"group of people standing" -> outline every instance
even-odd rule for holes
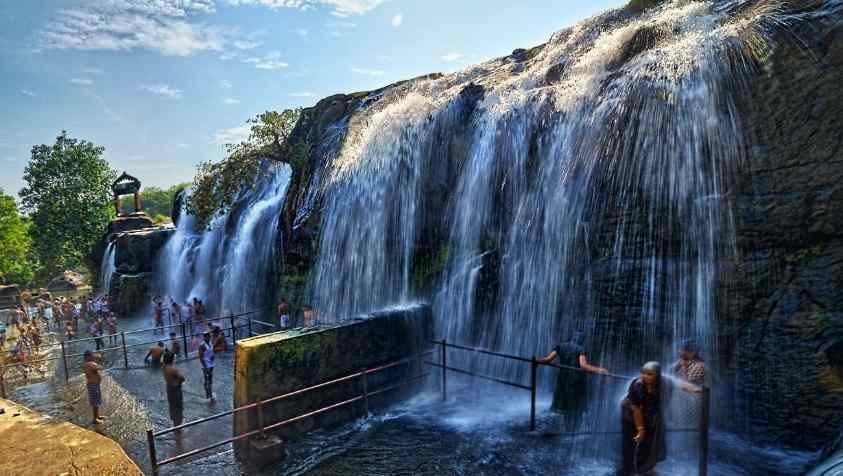
[[[171,324],[188,324],[192,328],[195,323],[204,324],[208,318],[205,303],[196,297],[189,299],[182,304],[176,300],[166,296],[162,297],[157,295],[153,299],[153,321],[156,328],[161,328],[161,334],[165,325],[165,315],[168,315]]]
[[[691,395],[702,392],[702,387],[707,385],[708,371],[694,341],[686,340],[680,346],[678,359],[670,368],[676,380],[662,376],[661,364],[652,360],[641,367],[640,375],[633,379],[621,404],[621,421],[623,462],[618,474],[622,476],[645,474],[653,470],[666,457],[665,410],[675,387]],[[585,335],[576,331],[569,341],[558,344],[545,358],[537,359],[540,364],[550,364],[558,359],[560,365],[551,409],[563,416],[570,431],[577,432],[586,404],[588,374],[605,375],[609,373],[606,369],[589,362],[585,346]],[[678,419],[686,426],[694,425],[699,415],[696,397],[683,400]]]
[[[294,327],[294,322],[291,305],[286,298],[281,298],[277,307],[277,314],[279,330],[286,330]],[[316,310],[308,305],[303,305],[301,308],[301,318],[300,323],[301,327],[312,327],[318,325],[318,318]]]

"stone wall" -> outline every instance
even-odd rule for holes
[[[111,279],[111,287],[108,291],[113,303],[113,308],[122,315],[131,314],[142,310],[151,302],[150,290],[154,288],[152,281],[159,253],[175,230],[171,227],[154,227],[121,233],[113,237],[115,249],[115,272]]]
[[[408,308],[384,311],[329,326],[291,330],[242,340],[237,343],[235,354],[235,407],[297,390],[402,359],[426,349],[432,336],[432,315],[429,306],[414,306]],[[263,412],[266,425],[297,416],[359,395],[361,391],[360,380],[355,379],[266,406]],[[363,411],[362,405],[357,402],[336,410],[297,422],[274,433],[286,440],[297,437],[313,429],[334,425],[360,417]],[[373,391],[421,372],[414,363],[370,375],[368,379],[368,390]],[[236,415],[234,422],[235,435],[257,429],[256,413],[244,412]],[[239,457],[248,459],[248,442],[235,446]],[[387,402],[382,396],[371,400],[373,406]],[[391,394],[384,394],[387,400]]]
[[[724,378],[734,382],[736,415],[742,416],[741,429],[777,444],[814,449],[836,436],[843,421],[843,267],[843,108],[843,26],[831,18],[818,18],[794,32],[782,33],[741,106],[748,137],[747,163],[741,164],[735,189],[731,191],[734,208],[738,257],[726,265],[731,276],[722,288],[721,332]]]

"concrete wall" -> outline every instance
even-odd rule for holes
[[[409,308],[380,312],[357,319],[328,326],[275,333],[238,341],[235,351],[235,407],[290,392],[355,373],[364,368],[372,368],[408,357],[430,347],[428,343],[432,337],[432,315],[429,306],[415,306]],[[277,422],[351,398],[361,393],[360,379],[355,379],[264,407],[265,426]],[[294,439],[315,428],[334,425],[360,417],[363,411],[362,404],[354,403],[342,408],[295,423],[274,433],[285,440]],[[370,375],[367,383],[370,392],[397,382],[410,375],[418,375],[421,370],[413,364]],[[257,428],[256,412],[238,413],[234,421],[235,435]],[[239,458],[248,460],[249,442],[234,446]],[[384,404],[390,397],[395,398],[394,391],[369,401],[372,407]]]

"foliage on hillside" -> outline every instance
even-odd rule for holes
[[[273,170],[277,164],[287,164],[294,169],[300,166],[309,154],[310,148],[309,144],[301,142],[291,144],[290,135],[301,114],[301,108],[281,111],[267,111],[248,120],[251,127],[249,137],[240,143],[226,145],[227,157],[218,162],[203,162],[199,164],[187,204],[188,211],[195,215],[200,226],[207,226],[214,217],[224,214],[235,203],[242,193],[254,187],[260,180],[261,176]]]

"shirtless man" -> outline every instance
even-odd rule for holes
[[[174,354],[168,351],[164,355],[163,359],[164,365],[163,374],[166,386],[166,391],[169,407],[170,418],[175,426],[181,425],[183,421],[183,400],[182,385],[185,380],[184,375],[178,370],[174,364]]]
[[[163,325],[164,327],[163,314],[164,312],[163,303],[159,300],[156,305],[154,311],[154,324],[156,328],[156,333],[160,332],[160,333],[164,334]]]
[[[165,347],[163,342],[159,341],[156,346],[151,347],[147,355],[145,356],[144,361],[145,363],[150,364],[154,367],[157,367],[161,365],[161,360],[164,353]]]
[[[100,406],[102,405],[101,384],[102,377],[101,372],[103,368],[99,362],[101,358],[99,354],[95,354],[89,350],[84,352],[83,370],[86,380],[89,403],[92,409],[93,419],[92,423],[95,425],[102,423],[105,419],[99,415]]]

